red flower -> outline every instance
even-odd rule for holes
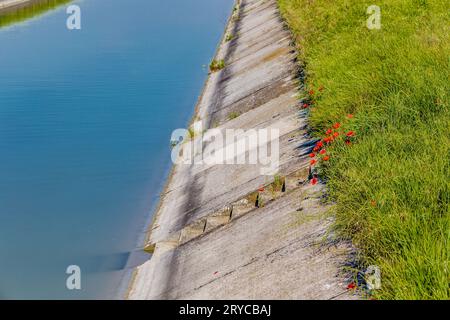
[[[326,153],[326,151],[327,150],[323,149],[320,151],[320,155],[321,153],[322,155]]]
[[[342,125],[339,123],[335,123],[333,126],[333,128],[337,129]]]
[[[334,132],[333,134],[333,138],[334,136],[335,138],[339,136],[339,133],[338,132]]]
[[[346,145],[351,145],[351,141],[347,139],[345,142]]]
[[[306,103],[303,104],[303,109],[305,109],[309,107],[310,106]]]
[[[312,90],[309,90],[308,94],[309,92],[309,95],[314,95],[315,91],[314,93],[314,90],[310,89]]]
[[[346,116],[350,119],[354,117],[354,115],[353,114],[349,114]]]
[[[346,134],[347,137],[351,137],[354,136],[354,131],[348,131]]]
[[[325,161],[327,161],[331,158],[328,156],[324,156],[323,159]]]
[[[315,157],[315,153],[310,153],[309,156],[310,158],[314,158]]]
[[[311,160],[310,161],[310,165],[312,166],[316,164],[317,160],[313,159]]]
[[[318,141],[316,144],[316,146],[320,148],[321,147],[323,146],[323,142],[322,141]]]
[[[311,185],[313,185],[317,184],[318,180],[316,177],[315,177],[311,179]]]
[[[332,138],[330,137],[326,137],[325,139],[324,137],[324,143],[325,141],[328,145],[332,140]]]
[[[328,135],[332,133],[332,129],[328,129],[326,132],[327,136]]]
[[[347,289],[355,289],[356,287],[355,283],[351,282],[353,283],[348,284]]]

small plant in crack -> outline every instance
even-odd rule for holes
[[[230,112],[228,115],[228,119],[231,120],[236,118],[239,117],[240,113],[238,112]]]
[[[211,63],[210,62],[209,68],[211,72],[215,72],[223,69],[224,67],[225,69],[225,61],[223,59],[217,60],[214,59]]]

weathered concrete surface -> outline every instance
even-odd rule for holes
[[[196,116],[206,128],[237,129],[277,128],[280,132],[280,176],[285,177],[283,188],[277,188],[273,177],[261,175],[260,166],[255,164],[239,165],[175,165],[170,181],[162,197],[146,247],[154,251],[151,259],[139,267],[129,293],[130,299],[220,299],[243,298],[257,299],[312,298],[317,299],[350,298],[340,270],[350,252],[349,246],[332,238],[327,232],[330,220],[327,214],[329,208],[321,202],[322,192],[320,186],[311,187],[308,183],[308,154],[314,142],[307,138],[305,113],[299,109],[298,92],[298,70],[295,51],[291,44],[291,36],[281,20],[275,0],[242,0],[238,3],[239,9],[229,23],[226,33],[235,35],[231,41],[222,41],[215,59],[225,59],[226,68],[210,75],[197,105]]]
[[[2,11],[16,7],[25,5],[36,1],[34,0],[0,0],[0,12],[2,12]]]
[[[324,207],[319,198],[312,196],[319,188],[300,188],[280,199],[262,208],[254,210],[227,224],[221,228],[183,245],[176,250],[166,251],[153,257],[157,263],[149,264],[148,269],[143,268],[141,272],[149,272],[151,283],[140,282],[135,292],[140,291],[142,295],[134,295],[135,298],[152,299],[317,299],[348,298],[343,280],[336,277],[336,263],[345,259],[349,248],[327,239],[327,232],[330,221],[324,214]]]
[[[2,14],[16,11],[16,10],[30,6],[34,4],[38,4],[46,1],[48,0],[0,0],[0,14]]]
[[[249,123],[238,118],[228,122],[224,127],[246,129],[276,127],[281,129],[285,139],[292,137],[291,146],[281,143],[282,147],[281,154],[289,157],[298,155],[296,142],[303,133],[299,130],[302,126],[295,111],[298,103],[296,98],[297,90],[295,52],[289,45],[290,33],[286,30],[280,29],[281,21],[274,1],[243,1],[237,23],[230,26],[227,32],[235,34],[236,38],[229,42],[223,43],[218,52],[217,59],[225,58],[227,67],[221,71],[210,76],[198,106],[198,118],[202,119],[206,128],[214,127],[223,128],[219,125],[227,121],[231,112],[243,113],[261,106],[267,109],[278,107],[280,111],[271,113],[265,112],[247,116]],[[180,229],[186,224],[244,194],[254,190],[265,182],[266,177],[259,175],[260,168],[254,165],[205,167],[199,166],[179,165],[174,169],[172,183],[166,191],[150,237],[150,242],[155,243],[168,237],[171,233]],[[259,38],[265,35],[266,29],[272,27],[278,29],[265,47],[260,48]],[[292,161],[289,165],[298,166],[298,161]],[[240,39],[244,36],[248,36],[243,43]],[[261,17],[268,19],[265,23]],[[251,46],[256,50],[250,51]],[[293,120],[287,122],[286,118]],[[251,37],[246,35],[251,32]],[[291,110],[286,112],[287,107]]]

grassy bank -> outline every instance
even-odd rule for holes
[[[19,22],[24,21],[31,18],[39,15],[47,11],[55,8],[63,4],[71,2],[71,0],[42,0],[40,1],[35,1],[25,6],[16,9],[6,10],[3,14],[0,10],[0,28]]]
[[[326,130],[339,122],[342,128],[332,129],[345,137],[347,130],[353,131],[350,138],[338,139],[327,147],[328,160],[321,167],[321,177],[327,181],[331,196],[336,202],[336,226],[343,236],[350,237],[360,252],[363,265],[379,265],[382,275],[381,289],[375,291],[375,297],[383,299],[450,299],[450,257],[449,168],[450,123],[449,104],[450,6],[448,0],[380,0],[376,1],[344,0],[279,0],[281,11],[294,33],[306,73],[305,86],[307,91],[311,89],[310,124],[316,136],[323,137]],[[367,9],[373,3],[381,8],[381,29],[370,30],[366,27]]]

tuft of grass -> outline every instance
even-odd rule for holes
[[[258,192],[256,192],[258,191],[254,192],[249,195],[248,195],[246,199],[252,204],[256,204],[256,200],[258,199]]]
[[[0,28],[7,26],[11,24],[21,22],[39,15],[49,10],[53,10],[63,4],[71,2],[73,0],[42,0],[42,1],[31,3],[23,7],[20,7],[16,9],[9,9],[3,12],[4,13],[0,12]]]
[[[220,70],[224,68],[225,67],[225,63],[223,59],[219,59],[221,60],[213,60],[210,64],[209,68],[211,72],[215,72]]]
[[[237,112],[233,111],[235,112],[230,112],[228,115],[228,119],[231,120],[236,118],[239,117],[240,113],[238,112]]]
[[[285,178],[280,176],[281,175],[275,175],[274,178],[274,182],[272,183],[272,187],[275,192],[278,192],[282,190],[285,180]]]
[[[188,139],[194,139],[196,135],[196,133],[193,127],[189,127],[188,130]]]
[[[227,34],[226,38],[225,39],[226,43],[227,42],[231,41],[234,37],[234,35],[232,34]]]
[[[233,11],[232,17],[233,21],[237,21],[239,18],[240,13],[239,10],[240,12],[239,8],[239,4],[238,4],[234,6]]]
[[[317,136],[323,136],[325,130],[348,114],[354,114],[353,126],[357,136],[351,146],[337,143],[327,149],[331,157],[321,172],[327,180],[330,195],[336,203],[336,228],[342,236],[350,238],[359,251],[363,265],[377,265],[381,271],[381,289],[373,291],[374,297],[382,299],[450,299],[450,167],[449,60],[450,44],[448,24],[450,11],[448,0],[381,0],[376,3],[381,9],[381,30],[370,30],[366,27],[367,9],[373,1],[349,0],[336,1],[322,0],[278,0],[281,11],[295,36],[299,51],[299,58],[306,72],[305,85],[309,91],[323,85],[323,90],[310,113],[310,125]]]

